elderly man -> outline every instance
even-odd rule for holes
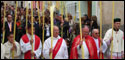
[[[59,28],[56,26],[54,26],[53,37],[54,35],[53,39],[53,43],[52,47],[54,48],[51,48],[51,37],[50,37],[46,40],[45,41],[43,50],[43,54],[45,58],[46,59],[50,59],[50,53],[53,53],[52,58],[55,59],[68,59],[68,52],[66,43],[64,39],[59,36]]]
[[[107,53],[107,57],[110,58],[111,58],[111,40],[113,43],[113,48],[112,53],[113,51],[112,56],[112,58],[115,59],[119,59],[124,58],[124,38],[123,40],[124,35],[123,31],[118,28],[120,28],[120,24],[121,20],[120,18],[115,18],[114,21],[113,33],[113,37],[112,34],[112,29],[110,29],[107,31],[103,40],[106,41],[107,44],[110,49],[108,49]]]
[[[74,38],[74,40],[72,44],[71,50],[70,59],[82,59],[82,54],[83,54],[81,50],[82,47],[84,48],[84,58],[87,59],[98,59],[97,52],[96,44],[95,43],[93,38],[89,36],[89,28],[86,24],[84,27],[83,25],[82,32],[82,39],[83,39],[81,42],[80,35],[78,35],[78,36]],[[82,44],[83,46],[81,46]]]
[[[92,36],[96,44],[98,56],[98,58],[103,59],[104,59],[103,53],[104,54],[107,48],[107,45],[105,41],[101,39],[100,40],[99,34],[99,30],[97,29],[93,29],[92,32]],[[100,45],[101,43],[101,47]],[[101,54],[102,54],[102,55],[101,56]]]

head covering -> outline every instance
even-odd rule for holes
[[[115,18],[114,20],[114,24],[116,22],[121,22],[121,19],[119,18]]]

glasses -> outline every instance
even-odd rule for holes
[[[89,34],[89,32],[82,32],[85,34]]]
[[[95,33],[96,35],[100,33]]]
[[[53,32],[59,33],[59,31],[55,31]]]

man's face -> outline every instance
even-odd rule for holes
[[[82,31],[82,36],[85,37],[89,35],[89,29],[87,28],[83,28]]]
[[[13,34],[11,34],[8,36],[8,40],[11,44],[14,40],[14,38]]]
[[[8,15],[7,21],[10,22],[12,21],[12,16],[10,15]]]
[[[97,39],[99,36],[99,31],[97,30],[95,30],[92,34],[93,37]]]
[[[28,32],[31,36],[32,32],[31,27],[30,29],[29,27]],[[33,32],[35,35],[35,27],[33,27]]]
[[[29,9],[28,12],[31,13],[31,9]]]
[[[25,11],[21,10],[21,14],[24,14],[24,12]]]
[[[58,28],[54,28],[53,32],[53,36],[56,37],[58,37],[59,33],[59,29]]]
[[[115,29],[119,29],[120,28],[120,24],[122,23],[118,22],[115,22],[114,25]]]
[[[11,7],[11,10],[14,10],[14,7]]]

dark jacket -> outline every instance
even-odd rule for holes
[[[5,38],[4,43],[8,41],[7,36],[8,33],[10,33],[10,30],[7,22],[5,22]],[[16,28],[16,29],[15,39],[18,43],[20,39],[18,37],[18,29]],[[14,34],[14,23],[13,21],[11,27],[12,25],[12,31]],[[15,26],[17,27],[17,25]]]

